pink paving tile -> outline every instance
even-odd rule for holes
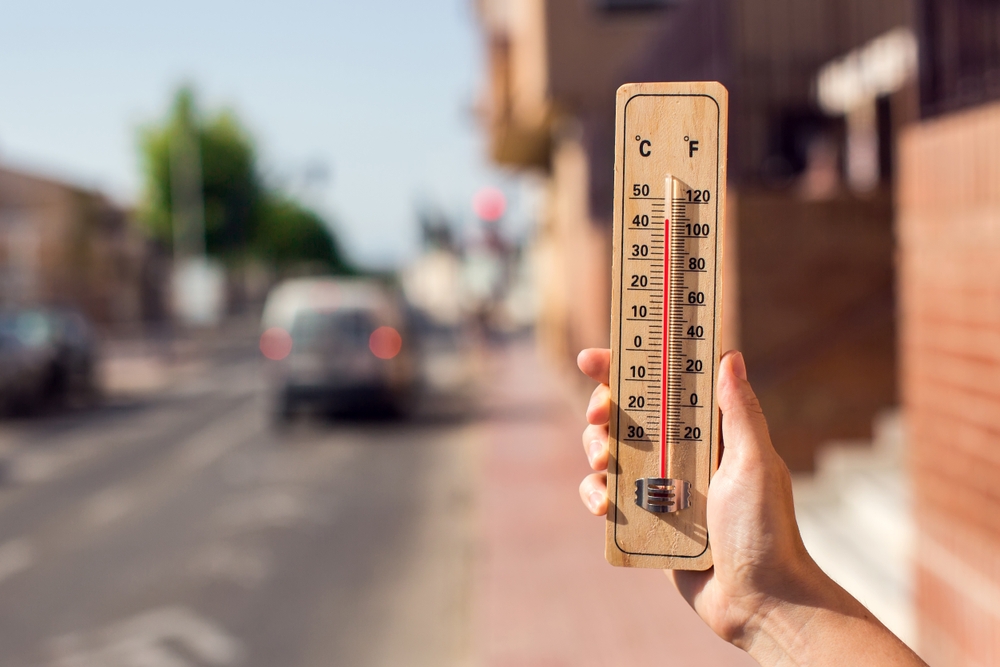
[[[485,402],[489,416],[481,436],[486,448],[482,458],[479,509],[481,531],[474,590],[474,664],[489,666],[561,667],[595,665],[653,665],[744,666],[756,664],[746,654],[722,641],[692,612],[661,571],[618,569],[607,564],[603,556],[604,523],[584,510],[577,493],[578,482],[589,472],[580,442],[585,399],[553,375],[529,346],[516,346],[498,353],[491,370],[493,381]]]

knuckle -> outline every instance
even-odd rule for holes
[[[763,415],[763,411],[759,400],[755,394],[751,392],[747,392],[747,395],[744,396],[743,407],[750,413]]]

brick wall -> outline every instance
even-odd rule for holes
[[[919,649],[934,667],[990,665],[1000,664],[1000,103],[918,124],[905,132],[901,140],[898,226],[901,310],[901,383],[910,444],[918,530],[916,557]]]

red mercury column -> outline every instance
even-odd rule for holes
[[[669,317],[671,278],[671,244],[670,221],[667,217],[664,226],[665,237],[664,248],[664,278],[662,320],[662,339],[660,415],[661,417],[659,433],[659,478],[667,478],[668,462],[668,403],[669,389],[668,385],[670,353],[670,324]],[[666,199],[667,210],[671,211],[672,201],[672,192],[668,191]]]

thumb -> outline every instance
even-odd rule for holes
[[[751,460],[774,453],[766,421],[757,398],[747,379],[746,365],[742,354],[737,351],[726,352],[721,361],[718,382],[718,402],[723,416],[722,423],[723,441],[726,455],[733,455],[742,460]]]

